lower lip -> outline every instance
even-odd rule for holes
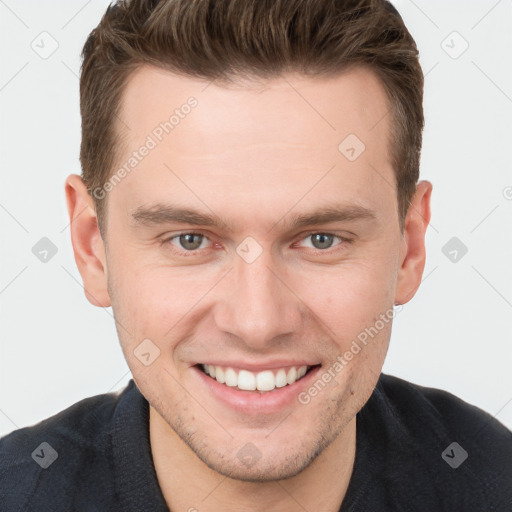
[[[196,366],[190,367],[198,376],[201,381],[207,388],[220,402],[234,410],[246,414],[270,414],[281,411],[295,402],[298,402],[298,395],[310,386],[315,377],[320,370],[320,365],[310,370],[305,376],[292,384],[266,392],[240,390],[236,387],[231,387],[220,383],[215,379],[207,375]]]

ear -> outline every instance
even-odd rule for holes
[[[85,184],[79,175],[71,174],[66,178],[65,187],[67,206],[70,219],[70,227],[72,243],[76,263],[83,280],[86,298],[94,305],[100,307],[107,307],[111,305],[110,298],[108,293],[107,278],[106,255],[103,241],[100,233],[93,199],[89,193]]]
[[[425,244],[425,235],[431,216],[430,205],[430,201],[432,189],[432,184],[427,181],[420,181],[417,185],[415,194],[410,204],[406,217],[404,230],[400,252],[400,267],[398,272],[397,287],[395,295],[395,304],[403,304],[412,299],[420,285],[425,264],[426,255]]]

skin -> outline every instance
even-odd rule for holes
[[[135,382],[150,404],[150,440],[157,476],[170,510],[230,511],[339,510],[350,479],[355,455],[356,415],[374,390],[388,348],[392,322],[388,322],[336,377],[306,405],[296,400],[276,412],[243,414],[219,401],[204,387],[193,364],[216,360],[255,362],[305,359],[328,369],[365,328],[375,325],[381,314],[412,299],[420,283],[425,263],[425,234],[430,218],[431,183],[419,181],[402,233],[399,223],[394,175],[388,152],[389,117],[384,89],[372,71],[360,68],[329,78],[309,78],[292,74],[258,83],[216,84],[179,76],[146,66],[132,74],[124,93],[120,117],[130,129],[119,127],[123,134],[119,163],[124,162],[156,126],[193,95],[199,103],[108,195],[105,241],[100,236],[93,201],[78,175],[67,177],[66,190],[74,251],[88,300],[96,306],[113,308],[120,342]],[[219,215],[226,224],[202,227],[184,223],[137,224],[131,216],[136,209],[164,202]],[[328,204],[365,207],[373,216],[290,229],[292,216],[311,212]],[[366,150],[352,163],[337,149],[341,141],[351,132],[365,142]],[[256,240],[263,253],[249,264],[235,250],[248,235]],[[133,351],[146,338],[160,349],[160,355],[146,367]],[[176,233],[203,233],[200,248],[190,257]],[[252,467],[243,464],[236,454],[250,441],[261,455]],[[334,233],[331,248],[314,245],[314,233]]]

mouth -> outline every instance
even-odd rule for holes
[[[223,365],[219,361],[213,364],[201,363],[192,365],[193,375],[198,387],[198,395],[207,400],[212,399],[230,414],[234,413],[243,417],[249,416],[260,421],[264,418],[271,418],[276,414],[281,414],[286,410],[292,410],[303,406],[298,397],[317,380],[321,370],[322,364],[309,364],[305,361],[298,361],[293,365],[283,366],[276,364],[271,367],[267,365],[257,366],[251,366],[251,371],[247,368]]]
[[[265,370],[257,372],[239,368],[205,364],[197,364],[196,367],[203,373],[221,385],[241,391],[261,393],[270,393],[281,388],[289,387],[306,377],[309,373],[322,365],[297,365]]]

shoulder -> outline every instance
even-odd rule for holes
[[[408,425],[412,428],[419,428],[422,432],[426,427],[437,428],[439,433],[447,433],[467,441],[471,446],[475,443],[493,443],[512,455],[512,432],[493,416],[480,408],[465,401],[446,390],[430,387],[422,386],[390,375],[382,374],[377,387],[385,398],[388,405],[403,419],[407,419]]]
[[[0,503],[8,510],[29,510],[25,507],[36,493],[39,499],[44,499],[45,494],[59,496],[64,501],[77,491],[77,486],[91,487],[96,485],[99,491],[110,483],[101,476],[109,472],[105,468],[111,459],[111,439],[115,410],[122,396],[127,394],[133,386],[132,382],[121,392],[103,394],[83,399],[62,411],[34,425],[16,430],[0,439]]]
[[[512,432],[492,415],[445,390],[418,385],[390,375],[381,374],[370,405],[371,410],[384,420],[381,425],[382,434],[388,439],[389,450],[394,450],[395,456],[387,454],[396,466],[396,474],[407,472],[409,477],[423,480],[425,486],[417,491],[416,498],[425,491],[425,500],[442,498],[444,507],[451,501],[455,510],[466,510],[457,506],[464,502],[467,507],[485,506],[487,510],[512,510]]]

